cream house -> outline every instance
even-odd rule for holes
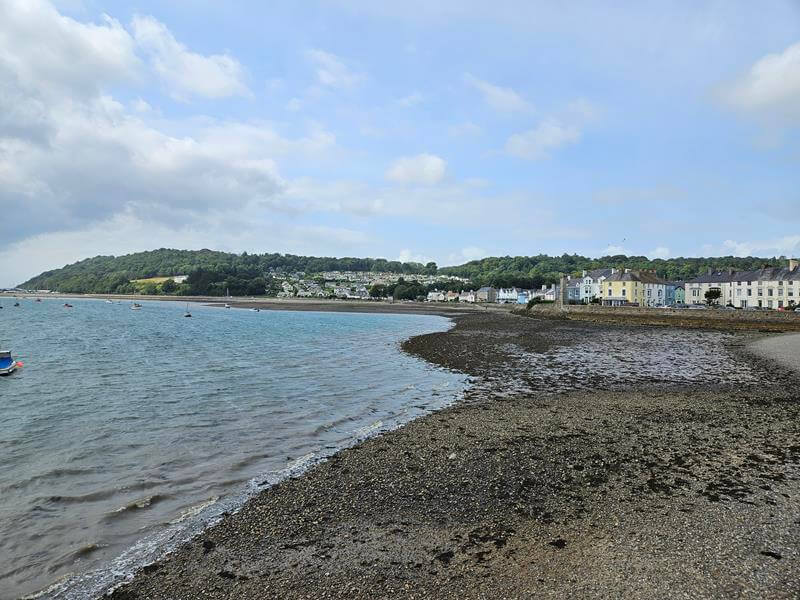
[[[800,261],[791,259],[786,267],[768,267],[753,271],[737,271],[729,270],[704,274],[685,283],[686,304],[706,304],[705,293],[712,289],[720,289],[719,304],[732,306],[736,308],[746,308],[757,307],[769,309],[781,309],[800,305]]]

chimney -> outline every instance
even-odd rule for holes
[[[800,265],[800,261],[797,259],[789,259],[789,261],[788,266],[789,270],[793,270],[797,269]]]
[[[727,270],[728,275],[733,275],[734,273],[735,272],[733,267],[728,267]]]
[[[710,266],[707,270],[707,274],[710,275],[713,273],[713,270]]]
[[[616,268],[611,268],[611,275],[616,274],[617,270]]]
[[[625,268],[624,270],[624,274],[625,272],[626,274],[631,272],[631,269],[627,268]]]
[[[584,269],[582,272],[582,277],[586,277],[587,273],[586,269],[585,271]]]

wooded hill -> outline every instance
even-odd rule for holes
[[[456,283],[445,286],[450,289],[475,288],[485,285],[531,288],[556,282],[560,273],[579,274],[583,270],[612,267],[623,268],[654,269],[660,277],[671,280],[685,280],[712,269],[734,268],[741,271],[783,264],[783,259],[722,257],[714,258],[681,258],[649,260],[645,257],[617,255],[593,259],[577,255],[512,257],[492,257],[468,262],[464,265],[440,268],[436,264],[404,263],[382,259],[313,257],[284,254],[236,254],[205,250],[194,251],[167,249],[161,249],[122,256],[98,256],[43,273],[19,285],[23,289],[46,289],[67,293],[137,293],[143,290],[131,280],[187,274],[189,278],[184,284],[167,286],[164,292],[186,295],[223,295],[228,288],[232,295],[271,295],[279,290],[273,277],[303,271],[309,279],[327,271],[391,272],[401,274],[437,274],[458,276],[470,279],[468,284]]]

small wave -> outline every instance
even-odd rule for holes
[[[58,591],[75,576],[73,573],[65,573],[59,577],[50,585],[44,589],[29,595],[24,596],[19,600],[36,600],[42,598],[49,597],[54,593]]]
[[[357,429],[353,433],[358,437],[366,437],[372,434],[384,426],[383,420],[379,420],[371,424]]]
[[[213,496],[213,497],[196,505],[190,507],[185,510],[175,519],[169,522],[171,524],[178,524],[201,513],[206,508],[213,505],[219,500],[219,496]]]
[[[286,469],[291,472],[301,468],[305,466],[314,458],[315,454],[312,452],[295,459],[288,462]]]
[[[159,493],[139,499],[135,500],[115,510],[114,513],[121,513],[127,511],[142,509],[150,507],[153,504],[168,497]]]

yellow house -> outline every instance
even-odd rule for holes
[[[622,272],[617,272],[608,277],[601,285],[601,300],[603,305],[612,306],[617,306],[635,303],[642,307],[663,305],[666,300],[666,286],[667,282],[660,279],[652,271],[626,270]]]

